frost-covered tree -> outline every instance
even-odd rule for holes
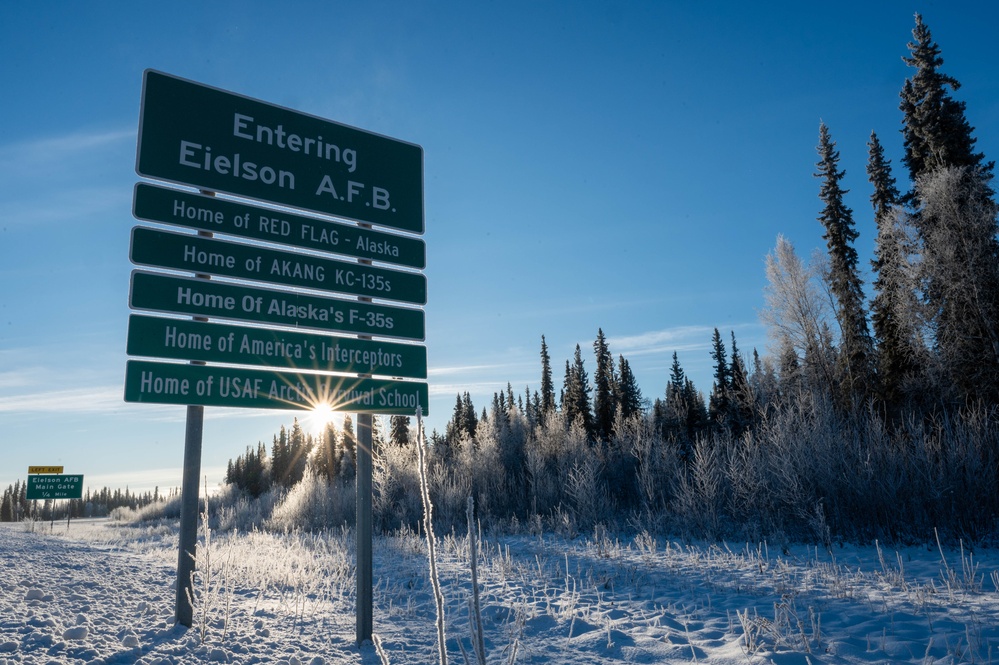
[[[782,391],[787,392],[786,380],[794,376],[799,387],[826,390],[835,384],[833,366],[829,363],[833,351],[828,347],[829,337],[824,332],[831,313],[828,301],[822,297],[818,287],[819,280],[816,269],[803,263],[789,240],[779,234],[775,248],[766,258],[766,270],[765,305],[760,314],[779,353]]]
[[[829,286],[836,302],[836,317],[840,330],[839,373],[844,396],[849,402],[863,399],[871,388],[872,374],[871,362],[873,349],[865,311],[863,288],[858,269],[858,256],[853,243],[858,236],[850,208],[845,204],[844,195],[848,192],[840,184],[846,172],[838,169],[839,153],[825,123],[820,123],[819,159],[817,177],[821,178],[820,197],[824,206],[818,219],[823,226],[829,258]]]
[[[881,398],[891,409],[900,405],[906,392],[912,392],[911,387],[926,360],[920,332],[921,308],[917,295],[918,285],[913,262],[917,247],[909,216],[900,208],[901,196],[891,172],[891,166],[876,135],[873,131],[868,144],[869,151],[867,174],[873,189],[871,200],[877,230],[872,268],[875,274],[871,316],[874,337],[876,344],[876,365]]]
[[[984,174],[969,167],[940,168],[920,178],[917,189],[918,198],[922,206],[917,221],[923,243],[920,269],[925,287],[925,297],[931,311],[935,348],[944,372],[962,400],[984,400],[993,404],[999,402],[999,244],[997,240],[997,208]]]

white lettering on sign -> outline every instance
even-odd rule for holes
[[[212,211],[207,209],[194,207],[179,199],[175,199],[173,209],[174,216],[190,220],[196,220],[200,222],[207,222],[217,224],[224,224],[224,219],[223,213],[219,211]]]
[[[197,264],[200,266],[233,268],[235,264],[235,260],[234,256],[200,250],[195,247],[190,245],[185,245],[183,253],[183,261]]]
[[[176,326],[168,325],[165,330],[165,335],[164,346],[167,348],[172,348],[198,350],[212,350],[212,337],[208,334],[202,334],[178,332]]]
[[[235,310],[235,298],[231,296],[225,296],[195,292],[189,287],[178,287],[177,305],[192,305],[196,307],[203,307],[216,309],[231,310]]]
[[[286,132],[283,125],[279,124],[274,128],[256,123],[253,117],[235,112],[233,122],[233,136],[295,152],[346,165],[348,172],[353,173],[357,166],[357,152],[350,148],[342,149],[338,146],[324,141],[322,136],[312,137],[304,137],[298,134]]]
[[[179,379],[171,377],[163,377],[154,375],[152,371],[142,371],[140,383],[140,393],[175,395],[188,395],[190,387],[188,379]]]
[[[280,188],[295,190],[295,177],[293,173],[281,169],[277,170],[269,166],[262,166],[250,161],[242,161],[239,152],[230,157],[219,155],[213,157],[211,147],[181,139],[180,144],[179,163],[184,166],[211,171],[224,175],[229,175],[249,181],[259,181],[267,185],[276,185]]]

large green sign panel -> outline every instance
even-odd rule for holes
[[[275,409],[297,409],[310,410],[323,403],[335,411],[395,415],[412,415],[420,405],[427,414],[428,388],[426,383],[317,374],[198,365],[163,363],[129,360],[127,364],[125,382],[125,402]]]
[[[315,211],[414,233],[424,232],[423,150],[418,146],[148,69],[143,80],[136,172],[143,176]]]
[[[387,306],[293,292],[251,287],[243,285],[138,271],[133,271],[129,299],[130,308],[280,325],[412,340],[423,340],[425,336],[424,310]]]
[[[152,317],[133,314],[129,318],[127,354],[136,356],[260,366],[425,379],[427,375],[427,355],[425,346],[343,337],[271,328],[249,327],[189,320]]]
[[[164,223],[332,253],[420,269],[426,268],[425,242],[418,238],[378,231],[230,200],[137,182],[134,190],[133,215],[138,219]]]
[[[43,474],[41,475],[28,475],[28,481],[26,491],[26,499],[31,500],[56,499],[77,499],[82,498],[83,475],[65,475]]]
[[[321,290],[334,293],[352,294],[415,304],[425,304],[427,298],[426,277],[421,273],[399,271],[281,250],[141,227],[133,227],[129,258],[136,264]]]

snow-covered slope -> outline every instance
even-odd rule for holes
[[[607,535],[568,539],[545,533],[487,537],[481,548],[479,571],[488,662],[581,665],[615,663],[986,663],[999,661],[999,552],[938,551],[937,546],[896,550],[850,547],[828,551],[802,546],[782,553],[764,545],[680,544],[644,535],[622,542]],[[200,599],[191,630],[173,625],[177,541],[174,525],[132,526],[101,522],[66,525],[0,525],[0,663],[380,663],[374,645],[354,646],[352,534],[215,534],[199,553],[200,570],[212,572],[195,580]],[[390,663],[436,663],[434,612],[423,541],[412,533],[375,541],[375,629]],[[468,629],[469,565],[465,538],[439,538],[441,580],[447,604],[448,654],[451,662],[464,663],[459,640],[471,655]]]

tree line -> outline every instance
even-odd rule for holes
[[[69,499],[30,501],[26,498],[27,482],[16,481],[6,488],[0,498],[0,522],[13,522],[36,517],[41,520],[108,516],[117,508],[137,509],[175,496],[176,490],[172,489],[162,495],[158,487],[153,490],[140,493],[131,492],[126,486],[124,491],[119,488],[112,490],[108,486],[96,491],[88,488],[80,499]]]

